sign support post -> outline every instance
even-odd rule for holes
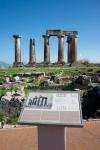
[[[66,150],[65,147],[65,137],[64,126],[49,125],[43,126],[45,125],[42,125],[38,126],[38,150]]]

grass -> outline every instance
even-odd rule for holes
[[[5,94],[7,91],[8,90],[4,88],[0,88],[0,97],[4,95],[5,95]]]
[[[16,114],[12,114],[10,115],[9,115],[6,122],[7,124],[11,124],[16,125],[18,121],[18,116]]]
[[[16,114],[9,114],[11,115],[1,112],[0,113],[0,122],[3,122],[7,124],[13,124],[13,125],[17,124],[18,120],[18,115]]]
[[[12,68],[0,69],[0,77],[2,77],[4,75],[14,75],[18,73],[35,72],[33,71],[38,72],[46,72],[46,75],[57,74],[61,73],[66,74],[73,74],[84,73],[89,72],[89,70],[93,72],[97,72],[100,71],[100,68],[98,67],[67,67],[63,66],[61,67],[32,67],[34,68],[30,67],[31,68],[26,67]]]

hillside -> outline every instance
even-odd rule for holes
[[[5,63],[7,62],[0,61],[0,67],[8,67],[12,65]]]

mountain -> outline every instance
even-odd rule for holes
[[[0,61],[0,67],[8,67],[12,65],[10,64],[8,64],[5,62]]]

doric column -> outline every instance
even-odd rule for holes
[[[14,66],[21,66],[22,65],[21,60],[21,47],[20,42],[21,36],[19,35],[13,35],[13,36],[15,40],[15,59]]]
[[[45,35],[43,35],[44,41],[44,63],[46,64],[50,64],[50,53],[49,40],[49,36]]]
[[[63,40],[64,36],[63,35],[59,35],[58,38],[58,62],[59,64],[63,64],[64,60],[64,41]]]
[[[70,46],[71,40],[70,36],[67,37],[68,49],[67,58],[67,62],[70,63],[71,62],[70,53]]]
[[[75,35],[73,35],[67,38],[69,39],[67,40],[68,44],[68,63],[71,63],[72,64],[76,62],[77,60],[77,36]]]
[[[30,52],[29,57],[30,55],[29,63],[30,65],[34,65],[36,63],[36,59],[35,48],[35,39],[30,39]]]

